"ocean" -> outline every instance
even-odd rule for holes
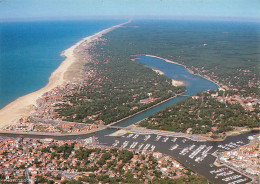
[[[0,109],[17,98],[40,89],[46,85],[51,74],[59,65],[65,59],[60,56],[61,52],[85,37],[89,36],[106,28],[125,22],[127,20],[85,20],[77,21],[54,21],[22,22],[4,22],[0,23]],[[167,35],[174,36],[175,41],[171,46],[173,56],[177,56],[172,59],[179,62],[184,61],[194,63],[194,65],[210,65],[211,61],[226,62],[230,63],[229,67],[240,69],[237,65],[238,62],[245,64],[253,70],[257,70],[255,64],[259,58],[259,48],[260,28],[259,23],[242,22],[198,21],[171,21],[173,20],[162,21],[140,20],[130,23],[136,25],[149,24],[151,34],[154,27],[159,26],[162,28],[159,34],[166,39]],[[221,69],[223,75],[228,75],[224,72],[229,68]],[[190,86],[187,80],[186,83],[187,87],[191,87],[196,88],[196,85]],[[178,80],[179,75],[170,76]],[[168,27],[171,27],[170,33]],[[163,53],[163,49],[159,52]]]
[[[4,22],[0,23],[0,109],[17,98],[40,89],[46,85],[51,74],[60,64],[65,59],[59,55],[62,51],[68,48],[83,38],[91,35],[102,30],[127,21],[125,20],[81,20],[79,21],[53,21],[21,22]]]
[[[61,52],[83,38],[106,28],[124,22],[122,21],[81,21],[69,22],[31,22],[9,23],[0,23],[0,108],[4,106],[18,97],[34,91],[46,85],[50,75],[64,59],[60,55]],[[183,138],[175,137],[176,139],[169,138],[165,136],[156,141],[156,135],[150,135],[149,140],[144,140],[145,135],[141,135],[136,138],[131,138],[128,134],[119,138],[104,136],[115,131],[114,129],[107,129],[93,134],[83,135],[54,137],[52,138],[63,140],[73,140],[84,139],[95,135],[103,145],[111,146],[117,139],[120,143],[118,146],[127,141],[126,149],[130,147],[133,143],[138,143],[135,149],[139,149],[138,146],[143,145],[143,150],[146,145],[150,149],[153,145],[155,150],[171,156],[179,161],[186,166],[205,176],[211,181],[215,183],[226,183],[222,179],[230,176],[222,176],[218,177],[210,172],[221,168],[213,165],[215,158],[211,154],[217,150],[219,145],[225,145],[237,143],[240,141],[244,144],[248,143],[247,136],[253,133],[248,133],[230,137],[221,142],[197,142]],[[187,88],[186,95],[194,95],[199,92],[205,90],[219,88],[216,84],[199,76],[194,75],[190,73],[182,66],[166,62],[161,59],[140,55],[137,61],[151,67],[157,68],[162,71],[170,78],[184,81]],[[141,120],[152,114],[157,112],[186,98],[185,96],[180,96],[125,120],[116,125],[125,127]],[[250,29],[246,27],[240,31],[236,29],[236,34],[240,37],[240,42],[246,41],[244,46],[248,48],[253,59],[258,53],[257,46],[251,43],[256,39],[260,38],[255,34],[259,26],[254,25]],[[190,153],[200,146],[204,146],[211,149],[206,158],[199,163],[189,157]],[[4,136],[11,137],[21,137],[42,138],[51,137],[42,135],[10,135],[4,134]],[[181,155],[180,152],[188,146],[195,146],[195,148],[186,155]],[[207,27],[199,35],[201,36],[206,33],[212,32],[212,27]],[[239,58],[243,58],[240,51],[241,46],[234,55],[236,56],[240,54]],[[171,151],[170,148],[178,143],[178,149]],[[199,58],[194,56],[189,56],[185,54],[186,59]],[[236,26],[226,25],[230,27],[230,31],[234,30]],[[253,34],[242,34],[246,30]],[[229,39],[237,40],[233,34]],[[234,172],[231,176],[239,175],[239,173]],[[241,175],[248,183],[249,179]],[[176,42],[182,43],[176,38]],[[204,59],[208,57],[202,55]],[[185,29],[180,27],[178,30]],[[248,42],[249,38],[252,42]],[[227,34],[222,32],[221,34]],[[179,39],[185,39],[180,37]],[[197,24],[195,25],[201,27]]]

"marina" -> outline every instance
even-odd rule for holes
[[[200,154],[198,153],[206,147],[206,145],[202,145],[200,146],[194,151],[189,155],[189,158],[193,159],[197,154]]]
[[[161,136],[153,134],[138,134],[128,133],[122,136],[117,137],[103,136],[113,132],[113,130],[104,130],[94,134],[97,140],[101,146],[116,147],[126,149],[143,151],[148,152],[160,152],[165,155],[168,155],[176,159],[186,166],[190,168],[207,177],[211,181],[218,184],[231,183],[235,184],[236,183],[243,184],[251,181],[251,179],[236,171],[224,166],[215,166],[214,163],[217,158],[211,154],[215,153],[218,150],[225,150],[225,148],[229,148],[231,150],[235,149],[239,146],[244,145],[248,143],[248,136],[254,133],[247,133],[239,135],[225,138],[226,140],[218,142],[198,142],[190,140],[180,137],[175,137]],[[53,137],[54,139],[67,140],[80,140],[85,139],[85,142],[94,135],[82,135],[80,136],[75,136]],[[6,133],[5,138],[12,137],[14,135],[8,135]],[[31,135],[31,137],[40,137]],[[46,138],[46,136],[41,136],[42,138]],[[22,137],[21,135],[16,137]]]
[[[230,143],[223,145],[218,145],[218,148],[222,150],[231,150],[236,148],[244,144],[243,143],[242,141],[237,141],[237,143],[230,142]]]
[[[152,145],[150,151],[153,152],[156,147],[157,146]]]
[[[187,147],[186,147],[178,154],[182,155],[186,155],[189,151],[189,148]]]
[[[133,136],[133,140],[134,139],[138,138],[139,135],[137,134]]]
[[[195,135],[189,135],[189,137],[183,137],[183,133],[177,132],[168,133],[170,132],[143,130],[133,130],[135,131],[124,135],[114,137],[112,136],[107,136],[117,131],[114,129],[105,129],[94,133],[93,134],[64,136],[34,135],[15,135],[1,134],[0,136],[16,138],[14,137],[51,138],[59,140],[77,140],[86,139],[93,136],[97,137],[100,144],[105,147],[114,147],[126,149],[132,149],[149,152],[159,152],[165,155],[168,155],[184,164],[184,165],[205,176],[211,181],[218,184],[229,183],[245,183],[251,180],[250,179],[226,167],[218,167],[213,164],[217,158],[211,154],[218,150],[232,150],[240,146],[248,143],[247,137],[253,133],[247,133],[231,137],[227,137],[224,141],[216,142],[206,142]],[[164,74],[173,79],[172,71],[175,71],[175,76],[179,76],[178,80],[183,80],[188,84],[186,95],[194,95],[201,91],[218,88],[218,86],[210,81],[198,76],[196,76],[188,72],[184,67],[173,64],[166,63],[159,59],[161,62],[150,62],[151,57],[144,56],[140,56],[139,62],[144,61],[144,65],[152,66],[161,70],[167,69]],[[142,120],[151,115],[176,103],[181,100],[187,98],[187,96],[180,96],[147,110],[130,118],[123,120],[115,125],[119,127],[126,127]],[[221,174],[216,177],[217,173],[225,172],[229,174]],[[217,171],[222,168],[223,168],[223,171]],[[169,67],[176,67],[174,69]],[[232,175],[230,171],[234,172]],[[242,176],[238,178],[239,174]]]
[[[144,144],[141,143],[138,147],[138,150],[141,150],[144,145]]]
[[[145,135],[144,141],[146,141],[150,139],[151,135]]]
[[[172,142],[176,142],[177,138],[176,137],[171,140]]]
[[[165,137],[162,142],[167,142],[169,138],[170,137]]]
[[[161,137],[161,136],[158,135],[155,139],[155,141],[159,141]]]
[[[180,161],[185,165],[193,169],[197,169],[199,173],[207,176],[210,180],[220,184],[227,183],[245,183],[251,180],[243,175],[227,167],[218,167],[213,164],[216,159],[212,154],[224,146],[234,150],[237,146],[246,144],[248,140],[246,136],[243,136],[243,138],[230,137],[226,140],[222,142],[212,142],[202,143],[194,141],[189,140],[189,142],[186,138],[176,137],[170,138],[167,136],[160,136],[152,134],[140,134],[135,139],[135,135],[125,134],[125,135],[117,139],[121,143],[116,142],[118,147],[123,147],[126,149],[135,149],[141,151],[152,152],[156,152],[158,151],[162,153],[173,157]],[[240,141],[236,140],[240,138]]]
[[[172,150],[170,151],[177,149],[179,145],[178,144],[174,144],[176,145],[171,146],[169,150]]]

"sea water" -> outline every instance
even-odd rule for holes
[[[85,37],[93,34],[111,26],[126,22],[126,20],[87,20],[83,21],[51,21],[29,22],[6,22],[0,23],[0,109],[12,101],[19,97],[38,90],[46,85],[51,74],[59,65],[65,59],[60,56],[61,52]],[[156,21],[151,25],[151,21],[143,20],[138,21],[133,21],[132,24],[141,26],[148,23],[153,32],[153,26],[160,26],[162,30],[170,26],[172,28],[171,35],[175,37],[174,42],[175,47],[172,51],[172,56],[181,56],[181,60],[187,62],[194,60],[204,64],[209,64],[213,59],[222,62],[231,62],[230,67],[237,67],[235,62],[247,60],[248,66],[255,65],[252,61],[259,60],[259,32],[260,28],[259,23],[239,22],[180,21],[174,21],[170,20],[164,21]],[[184,80],[187,88],[187,95],[195,95],[194,93],[209,89],[207,85],[201,88],[204,83],[200,77],[195,77],[188,73],[183,68],[175,66],[174,72],[169,71],[170,63],[157,62],[158,60],[143,57],[140,61],[147,65],[157,67],[162,70],[166,69],[165,73],[167,76],[176,80]],[[158,64],[162,66],[154,66]]]
[[[27,22],[4,22],[0,23],[0,109],[9,103],[22,96],[35,91],[45,86],[46,85],[51,74],[60,64],[65,59],[59,55],[63,52],[62,51],[68,48],[83,38],[91,35],[102,30],[127,21],[125,20],[81,20],[79,21],[49,21]]]

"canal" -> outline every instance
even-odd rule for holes
[[[241,183],[245,183],[250,181],[250,179],[224,166],[217,167],[213,164],[216,159],[212,154],[218,150],[231,150],[237,147],[248,143],[247,137],[255,133],[248,133],[235,136],[229,137],[223,141],[217,142],[198,142],[179,137],[170,137],[164,136],[158,137],[158,135],[140,135],[136,136],[129,134],[119,137],[107,136],[117,130],[107,129],[95,133],[86,135],[62,136],[54,137],[56,136],[26,135],[16,135],[0,134],[0,136],[11,137],[19,137],[42,138],[51,137],[58,140],[72,140],[85,139],[91,136],[97,137],[100,143],[106,146],[122,147],[143,150],[160,152],[173,157],[194,171],[207,177],[211,181],[215,183],[230,183],[234,182]],[[185,95],[195,95],[201,91],[212,90],[219,88],[218,85],[200,76],[195,75],[191,73],[183,66],[167,62],[165,60],[148,56],[140,55],[136,61],[142,63],[147,66],[155,68],[163,72],[168,77],[174,80],[178,80],[183,81],[187,89]],[[176,103],[188,97],[186,96],[179,96],[134,116],[118,123],[117,126],[126,127],[144,119],[147,117]]]

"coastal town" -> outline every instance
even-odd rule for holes
[[[199,176],[168,154],[164,154],[155,150],[158,145],[168,143],[169,152],[175,152],[174,156],[180,159],[178,155],[194,161],[198,164],[203,163],[207,164],[209,174],[218,179],[226,183],[239,183],[251,180],[251,183],[257,183],[260,170],[259,165],[259,134],[247,137],[249,141],[246,145],[243,141],[230,142],[225,144],[218,144],[218,149],[212,153],[213,146],[205,145],[206,142],[197,145],[193,144],[185,145],[188,140],[184,138],[171,138],[165,135],[159,136],[152,136],[148,134],[127,134],[109,146],[99,141],[97,137],[92,136],[84,139],[72,140],[59,140],[52,138],[29,138],[25,136],[16,138],[0,137],[0,177],[2,182],[15,181],[19,183],[37,183],[48,182],[61,183],[78,180],[92,183],[101,182],[107,182],[111,183],[120,181],[133,183],[137,182],[148,183],[152,181],[158,181],[158,178],[174,182],[189,181],[191,182],[200,178],[207,183],[206,179]],[[207,160],[211,152],[216,158],[215,163],[208,163]],[[150,143],[150,139],[154,139],[154,143]]]
[[[260,134],[253,136],[249,136],[250,142],[248,145],[241,146],[233,150],[228,151],[220,152],[217,154],[217,162],[224,164],[233,169],[251,176],[252,178],[256,177],[260,175],[259,156],[259,146]]]
[[[250,111],[254,111],[255,109],[259,109],[260,105],[260,99],[255,97],[248,96],[244,96],[237,94],[238,90],[239,89],[233,88],[235,89],[230,89],[229,87],[225,86],[218,88],[218,92],[213,93],[212,92],[211,97],[218,99],[216,100],[223,103],[229,102],[227,103],[234,104],[239,104],[246,110]],[[199,98],[196,96],[192,97],[195,98]]]
[[[79,142],[67,141],[58,141],[50,138],[40,139],[23,138],[11,139],[1,138],[0,143],[0,174],[1,182],[6,182],[15,181],[18,183],[42,183],[50,181],[53,183],[63,183],[72,179],[76,180],[87,181],[93,183],[101,182],[108,183],[123,181],[134,182],[149,183],[156,178],[164,179],[168,178],[173,180],[178,179],[192,180],[199,176],[183,166],[177,161],[170,157],[157,152],[153,152],[133,150],[127,150],[120,148],[101,147],[94,144],[96,138],[92,137]]]
[[[176,21],[136,20],[123,23],[105,29],[82,39],[60,54],[65,59],[52,74],[46,86],[39,90],[19,98],[0,110],[0,183],[61,184],[106,184],[110,183],[157,184],[177,184],[181,183],[218,184],[258,184],[260,175],[259,156],[260,139],[259,128],[260,111],[258,45],[253,41],[257,38],[247,26],[232,24],[231,29],[224,23],[214,23],[210,26],[203,22],[191,24]],[[66,25],[64,20],[61,30],[70,32],[71,24]],[[80,29],[87,28],[76,23]],[[250,34],[243,32],[244,26]]]
[[[71,181],[80,181],[92,183],[103,182],[137,182],[148,183],[162,179],[172,181],[191,181],[200,178],[207,184],[208,180],[196,174],[170,156],[155,151],[156,145],[133,142],[130,146],[129,141],[124,141],[118,149],[117,142],[110,147],[94,143],[94,138],[82,139],[76,142],[70,141],[59,141],[51,138],[41,139],[25,138],[14,139],[6,138],[2,139],[0,144],[1,152],[0,174],[2,181],[12,181],[38,183],[46,182],[57,183],[67,183]],[[108,63],[109,59],[103,57],[102,53],[97,54],[94,49],[101,49],[107,39],[99,38],[90,43],[84,43],[75,49],[78,59],[88,61],[81,73],[75,78],[44,93],[36,102],[36,107],[33,113],[28,116],[23,116],[14,124],[7,125],[1,128],[2,133],[6,133],[42,135],[82,135],[96,132],[108,128],[107,124],[124,118],[157,104],[161,101],[172,97],[178,93],[182,94],[184,89],[175,91],[168,87],[177,82],[163,78],[157,81],[154,75],[146,81],[147,88],[135,86],[127,87],[127,93],[131,96],[125,101],[118,101],[111,106],[113,99],[108,96],[120,95],[125,93],[124,89],[125,85],[119,78],[119,86],[115,85],[111,87],[110,81],[114,80],[110,75],[107,69],[99,68],[100,60]],[[228,178],[229,174],[239,177],[246,176],[255,182],[260,171],[258,154],[259,142],[256,138],[248,144],[227,149],[233,149],[216,153],[217,159],[215,163],[218,167],[224,165],[232,169],[227,174],[225,171],[215,174],[219,177],[221,173],[226,177],[221,180],[233,181],[240,183],[248,180],[245,178]],[[223,140],[228,136],[251,131],[252,127],[244,126],[232,126],[232,131],[222,133],[217,122],[219,118],[215,117],[209,121],[216,124],[209,129],[207,125],[193,127],[189,126],[182,131],[175,131],[151,130],[136,126],[124,128],[123,134],[114,133],[118,137],[130,132],[135,133],[133,137],[137,137],[141,134],[148,134],[144,137],[149,138],[150,134],[155,134],[159,138],[163,136],[166,143],[170,136],[174,142],[179,137],[197,142],[203,142],[216,139]],[[216,90],[209,90],[201,94],[193,95],[189,97],[209,107],[213,104],[208,103],[211,98],[223,105],[240,105],[249,116],[250,112],[260,118],[258,111],[260,102],[257,96],[252,97],[241,94],[237,88],[230,88],[224,84]],[[185,146],[178,154],[184,156],[190,151],[189,157],[199,163],[203,161],[212,147],[201,145],[197,147],[193,146]],[[119,118],[112,121],[104,117],[105,111],[112,110],[106,113],[112,117],[114,112],[116,117],[120,112],[121,103],[131,114],[125,114]],[[168,96],[161,98],[159,85],[163,83],[167,86],[164,90]],[[110,104],[103,101],[103,107],[92,110],[99,99],[107,100]],[[169,147],[170,151],[178,150],[178,143]],[[198,128],[207,130],[209,132],[201,133],[196,132]],[[80,105],[91,111],[81,112]],[[156,70],[155,75],[163,77],[161,73]],[[233,170],[243,174],[241,175],[234,175]],[[189,106],[189,114],[193,111],[193,107]],[[198,74],[208,78],[202,72]],[[129,153],[129,160],[124,160]],[[177,81],[183,86],[183,81]],[[202,153],[201,157],[195,155]],[[151,72],[152,68],[146,70]],[[225,117],[223,113],[220,117]],[[68,113],[67,109],[72,111]]]
[[[94,132],[103,128],[102,124],[97,125],[95,124],[88,124],[84,123],[70,122],[60,121],[48,119],[44,120],[45,119],[33,119],[30,117],[21,117],[20,122],[13,125],[6,125],[6,126],[2,128],[2,132],[6,132],[6,133],[10,132],[17,133],[23,133],[38,134],[45,133],[51,135],[51,134],[55,135],[60,134],[84,134]]]

